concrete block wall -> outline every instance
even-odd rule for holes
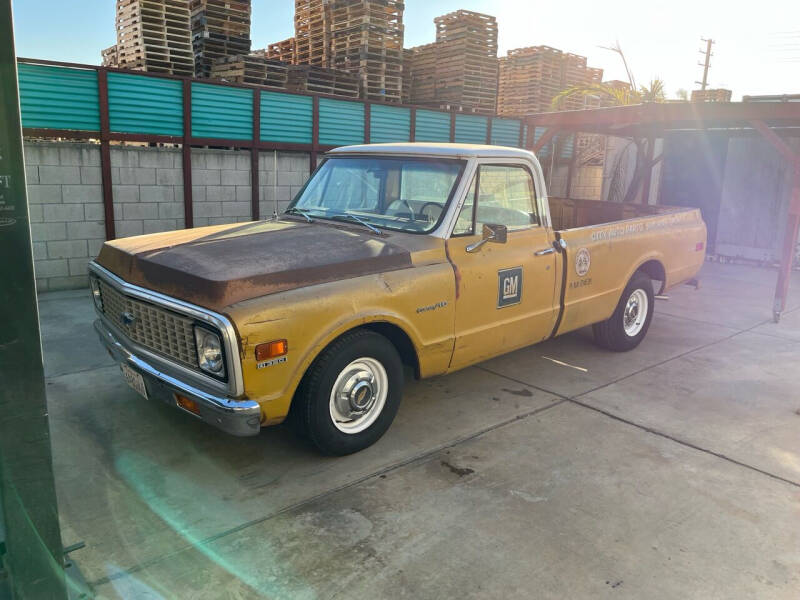
[[[179,148],[131,147],[120,146],[111,148],[111,173],[116,237],[125,237],[184,228],[182,153]]]
[[[251,159],[249,151],[218,150],[208,149],[192,149],[192,190],[194,227],[249,221],[252,220],[251,201]]]
[[[87,286],[87,263],[98,254],[105,239],[105,226],[99,145],[82,143],[26,141],[25,156],[37,283],[39,291],[80,288]],[[111,150],[111,173],[116,236],[123,237],[185,228],[181,148],[161,148],[141,146],[114,146]],[[251,221],[251,177],[249,152],[220,149],[192,149],[192,189],[194,226],[199,226]],[[308,178],[310,165],[308,153],[277,152],[277,181],[274,153],[263,151],[259,157],[260,183],[259,195],[261,219],[272,217],[277,197],[279,212],[283,210]]]
[[[296,152],[282,152],[262,151],[259,155],[259,209],[262,218],[270,218],[277,208],[278,213],[282,212],[306,182],[310,175],[310,157],[308,153]],[[275,170],[277,162],[277,182],[275,178]]]
[[[102,195],[99,146],[80,144],[25,142],[26,173],[30,216],[38,291],[76,288],[86,286],[87,265],[91,257],[96,256],[105,239],[104,211]]]

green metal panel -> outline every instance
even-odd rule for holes
[[[418,142],[450,142],[450,114],[443,112],[427,110],[417,110],[416,117],[416,123],[415,140]]]
[[[18,74],[21,110],[23,127],[38,128],[99,131],[100,125],[97,72],[92,69],[83,69],[19,63]]]
[[[455,142],[460,143],[472,143],[481,144],[486,143],[486,138],[488,122],[488,118],[479,116],[456,114]]]
[[[560,156],[564,159],[568,159],[572,157],[574,150],[574,135],[567,135],[563,137],[559,136],[560,140],[560,144],[561,149]]]
[[[519,138],[521,122],[518,120],[509,119],[493,118],[492,122],[491,143],[495,145],[515,146],[519,146]]]
[[[320,98],[319,105],[319,143],[323,145],[340,146],[364,143],[364,104],[359,102],[342,101]]]
[[[192,137],[208,138],[253,140],[253,91],[249,89],[228,87],[218,85],[193,82],[191,86],[192,128]]]
[[[312,144],[313,117],[313,101],[311,97],[301,96],[282,93],[261,91],[260,116],[260,140],[287,143],[297,143]]]
[[[128,74],[108,72],[108,81],[110,130],[114,132],[182,136],[183,126],[182,82],[178,80]]]
[[[410,109],[399,107],[392,107],[372,104],[370,111],[370,140],[372,143],[393,142],[408,142],[410,138]]]

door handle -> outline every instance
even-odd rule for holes
[[[555,248],[551,246],[551,247],[546,248],[535,252],[534,255],[537,256],[541,256],[555,253]]]

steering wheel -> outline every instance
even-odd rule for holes
[[[405,204],[409,211],[412,221],[416,221],[416,217],[413,208],[410,204],[407,199],[396,199],[387,206],[386,211],[388,212],[395,203],[401,203]]]
[[[429,201],[423,204],[419,211],[421,216],[425,216],[429,223],[436,223],[441,216],[443,209],[442,205],[436,202]],[[434,216],[426,213],[426,207],[433,206],[439,212]]]

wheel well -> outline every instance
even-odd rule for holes
[[[419,363],[417,354],[413,343],[410,338],[403,329],[396,325],[386,322],[376,322],[372,323],[367,323],[359,328],[373,331],[387,338],[395,347],[403,363],[413,369],[416,378],[420,377]]]
[[[657,260],[649,260],[641,265],[637,270],[637,272],[641,271],[647,275],[653,280],[661,282],[661,286],[657,294],[662,293],[666,284],[666,277],[665,270],[661,262]]]

